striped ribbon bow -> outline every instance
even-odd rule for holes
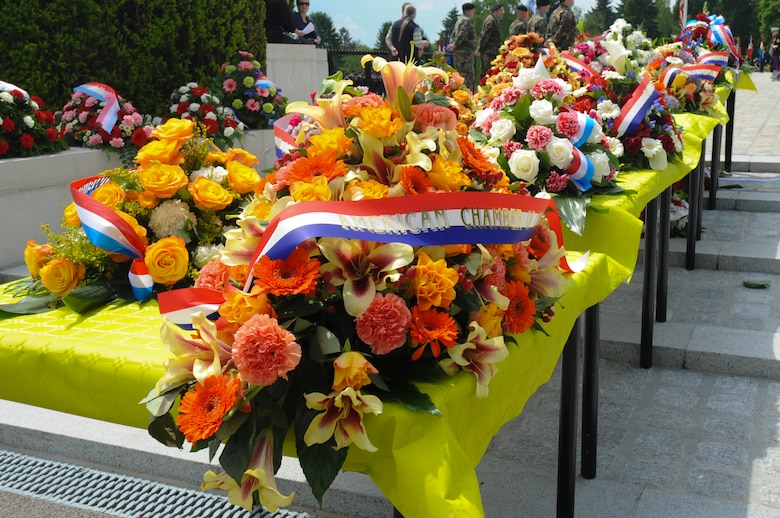
[[[620,116],[615,119],[614,124],[615,130],[618,137],[634,133],[649,111],[653,104],[659,97],[659,93],[646,75],[641,80],[639,84],[635,89],[627,103],[622,107]]]
[[[110,134],[118,119],[119,105],[118,97],[114,89],[102,83],[94,82],[89,82],[73,88],[74,92],[81,92],[97,99],[105,104],[100,114],[97,119],[98,123],[106,133]]]

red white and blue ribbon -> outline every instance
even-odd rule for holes
[[[678,74],[682,73],[690,78],[710,82],[714,82],[720,72],[721,68],[715,65],[689,65],[684,67],[670,66],[665,69],[660,78],[661,83],[667,88],[671,86]]]
[[[18,91],[22,94],[25,99],[29,99],[30,97],[29,93],[15,85],[4,81],[0,80],[0,91],[5,91],[9,92]]]
[[[635,89],[629,101],[622,107],[620,116],[615,119],[614,126],[617,136],[629,135],[636,131],[636,130],[645,117],[655,101],[659,98],[659,93],[646,75]]]
[[[115,91],[110,87],[104,84],[95,82],[89,82],[76,87],[72,90],[84,93],[105,103],[97,120],[105,132],[110,134],[118,119],[119,105],[118,97]]]
[[[205,316],[211,320],[216,320],[219,316],[218,309],[226,301],[222,291],[210,288],[194,287],[162,292],[158,293],[158,304],[160,314],[176,325],[184,329],[193,329],[191,315],[198,312],[203,312]]]
[[[563,59],[566,63],[570,70],[583,75],[594,77],[598,75],[590,66],[583,61],[568,52],[565,51],[560,54]]]
[[[712,51],[700,55],[696,60],[698,64],[703,65],[715,65],[721,67],[725,67],[728,65],[729,57],[729,53],[725,51]]]
[[[85,234],[91,243],[106,252],[120,254],[134,259],[129,274],[129,278],[136,300],[147,300],[151,298],[153,282],[147,271],[143,260],[145,252],[145,244],[142,239],[138,237],[131,225],[124,220],[115,212],[90,196],[93,191],[109,181],[108,177],[97,177],[86,178],[73,182],[70,186],[71,194]]]
[[[593,135],[597,128],[595,119],[582,112],[576,112],[578,117],[579,128],[576,134],[575,134],[569,139],[573,145],[579,148]]]
[[[581,191],[586,191],[592,187],[590,180],[592,179],[594,172],[594,164],[576,147],[572,149],[573,154],[573,158],[571,163],[564,171]]]
[[[730,28],[725,22],[725,19],[721,16],[712,15],[709,17],[710,21],[710,27],[709,38],[710,42],[716,45],[722,45],[727,47],[730,53],[736,61],[738,65],[741,58],[740,53],[736,46],[734,38]]]
[[[274,122],[273,126],[277,158],[281,158],[284,154],[288,153],[297,148],[296,140],[295,136],[289,133],[287,129],[290,125],[290,120],[297,114],[287,114]]]
[[[272,88],[276,90],[276,92],[281,92],[280,88],[273,82],[266,78],[260,78],[256,80],[255,85],[256,87],[265,88],[270,90]]]

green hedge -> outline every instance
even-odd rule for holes
[[[91,81],[101,82],[111,86],[142,113],[159,114],[165,111],[168,98],[174,89],[190,81],[208,84],[219,74],[219,67],[238,50],[252,51],[262,63],[265,55],[265,37],[263,26],[266,2],[258,0],[119,0],[112,2],[97,0],[0,1],[0,18],[4,26],[0,34],[0,78],[43,98],[50,110],[61,108],[71,96],[73,87]]]

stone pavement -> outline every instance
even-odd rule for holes
[[[577,477],[575,513],[577,517],[653,517],[762,518],[780,515],[780,284],[780,84],[770,82],[769,73],[752,75],[759,92],[737,91],[732,177],[722,179],[717,211],[704,211],[702,240],[697,244],[697,270],[683,269],[684,240],[672,239],[668,321],[655,324],[654,368],[638,369],[638,351],[642,264],[631,281],[602,303],[602,347],[597,478],[590,480]],[[195,488],[208,459],[165,449],[139,430],[0,401],[0,448],[47,458],[54,458]],[[486,516],[494,518],[555,516],[558,420],[560,375],[557,369],[551,380],[530,399],[524,413],[501,429],[478,467]],[[279,477],[282,490],[297,490],[296,510],[309,517],[391,517],[390,506],[365,476],[348,473],[340,476],[318,510],[293,461],[285,463]],[[0,516],[47,517],[92,517],[117,514],[61,505],[32,497],[26,492],[4,490],[0,479]],[[767,289],[746,289],[743,281],[770,281]],[[156,495],[132,495],[148,499],[152,510]]]

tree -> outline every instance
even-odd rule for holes
[[[309,15],[316,25],[318,33],[322,41],[321,46],[325,48],[334,49],[340,48],[341,44],[338,33],[335,27],[332,19],[327,13],[321,12],[314,12]]]
[[[656,0],[622,0],[617,10],[620,17],[624,19],[632,25],[634,29],[643,31],[649,39],[653,39],[659,37],[657,22],[658,9]]]
[[[617,17],[616,11],[612,8],[610,0],[597,0],[597,4],[584,16],[584,31],[592,35],[600,34],[610,27]]]
[[[767,53],[771,47],[771,27],[775,27],[780,25],[780,0],[759,0],[757,17],[760,23],[760,35],[765,37]]]
[[[444,48],[448,44],[455,25],[460,17],[457,9],[453,7],[447,14],[442,23],[443,28],[442,32],[438,34],[438,40]]]
[[[673,41],[681,31],[678,14],[679,4],[678,0],[658,0],[657,24],[659,37],[664,41]]]
[[[380,52],[387,52],[388,50],[385,40],[387,33],[392,25],[392,22],[387,21],[383,22],[378,31],[376,36],[376,40],[374,46],[374,50]]]

